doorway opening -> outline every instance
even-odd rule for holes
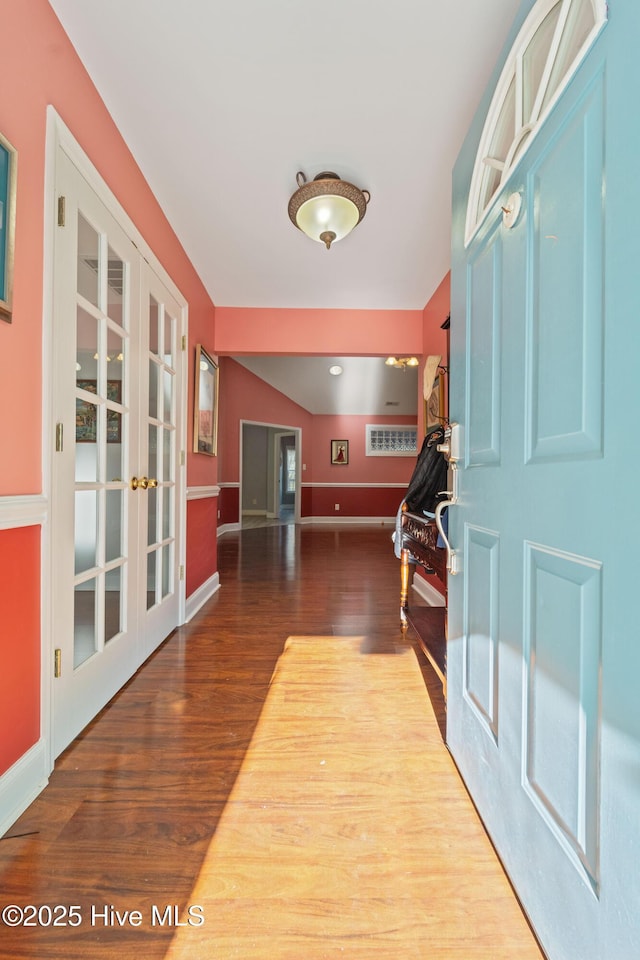
[[[242,529],[256,527],[296,523],[300,518],[301,429],[275,424],[240,421],[240,520]]]

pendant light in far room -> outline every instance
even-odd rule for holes
[[[325,244],[327,251],[336,242],[348,235],[365,215],[370,196],[368,190],[361,190],[332,172],[328,171],[321,172],[311,181],[307,181],[305,174],[300,170],[296,176],[298,188],[289,200],[288,211],[291,221],[311,239]]]

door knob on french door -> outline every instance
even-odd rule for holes
[[[130,486],[132,490],[143,489],[154,488],[158,486],[158,481],[154,478],[140,477],[140,478],[133,476],[130,482]]]

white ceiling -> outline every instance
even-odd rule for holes
[[[313,414],[356,415],[415,415],[418,393],[418,372],[416,368],[395,369],[385,365],[384,358],[366,357],[255,357],[243,356],[235,359],[249,370]],[[344,368],[340,376],[331,375],[328,368],[335,364]]]
[[[521,0],[515,0],[291,0],[50,0],[150,185],[216,304],[228,306],[422,309],[449,268],[451,168]],[[286,216],[298,169],[310,178],[328,168],[372,193],[366,217],[353,233],[328,251],[296,230]]]
[[[117,0],[49,0],[215,304],[227,306],[321,308],[422,309],[449,269],[451,169],[521,0],[325,0]],[[385,370],[381,359],[344,357],[345,372],[341,378],[327,378],[328,358],[242,358],[238,360],[313,413],[415,414],[417,398],[416,374]],[[365,218],[355,231],[328,251],[293,228],[286,208],[300,169],[310,179],[327,168],[372,194]]]

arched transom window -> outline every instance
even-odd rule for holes
[[[607,0],[538,0],[520,31],[503,70],[491,103],[477,154],[471,184],[465,234],[467,244],[482,220],[494,196],[522,156],[528,145],[561,92],[577,69],[607,19]]]

